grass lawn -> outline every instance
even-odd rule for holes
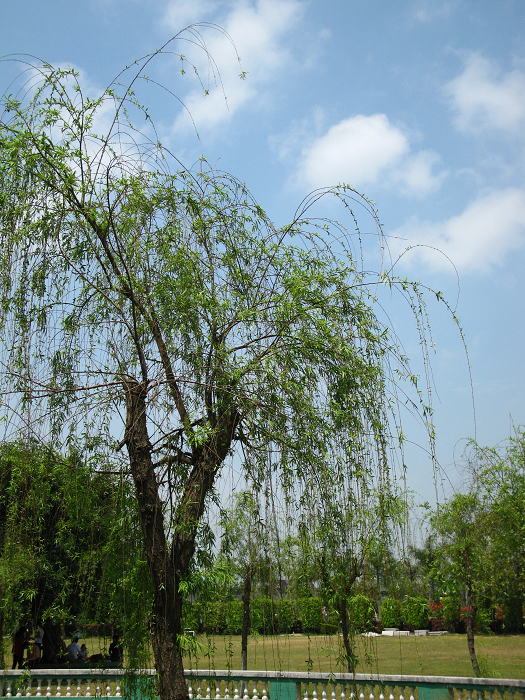
[[[466,635],[447,635],[440,637],[397,637],[357,638],[358,672],[364,673],[369,672],[385,674],[468,676],[473,676],[467,645]],[[337,672],[345,669],[338,666],[339,644],[342,640],[336,636],[280,635],[273,637],[250,639],[248,651],[248,665],[250,669],[259,670],[306,671],[310,667],[313,672]],[[476,654],[493,677],[516,678],[525,679],[525,635],[519,636],[476,636]],[[203,635],[197,640],[215,647],[215,655],[186,661],[186,667],[223,669],[229,667],[233,669],[240,669],[240,636],[219,636],[207,638]]]
[[[441,637],[398,637],[356,638],[356,652],[359,659],[358,672],[365,673],[423,675],[472,676],[472,669],[468,653],[466,635],[449,635]],[[307,671],[310,666],[312,672],[337,672],[345,669],[338,664],[340,638],[336,636],[304,635],[280,635],[272,637],[249,638],[248,667],[254,670]],[[525,679],[525,635],[517,636],[476,636],[476,649],[478,657],[494,677]],[[186,668],[215,669],[240,669],[240,636],[213,636],[199,635],[197,641],[214,649],[212,657],[203,653],[197,661],[193,658],[184,660]],[[90,654],[98,652],[109,645],[110,640],[101,638],[86,638],[86,643]],[[11,640],[4,638],[4,650],[6,666],[11,667]]]

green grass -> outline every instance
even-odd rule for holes
[[[359,659],[357,671],[363,673],[425,675],[473,676],[465,635],[447,635],[440,637],[398,637],[356,638],[356,653]],[[314,672],[335,672],[347,670],[338,663],[342,638],[335,636],[281,635],[249,640],[248,665],[251,670],[307,671],[309,667]],[[492,677],[525,679],[525,636],[476,636],[476,647],[478,658],[483,660]],[[198,638],[202,643],[211,645],[215,650],[213,656],[187,660],[185,666],[195,668],[240,669],[240,636],[217,636],[208,638],[203,635]]]
[[[472,676],[472,672],[465,635],[448,635],[441,637],[400,637],[356,638],[356,653],[359,659],[357,671],[363,673],[424,675]],[[306,635],[280,635],[267,637],[250,638],[248,652],[248,669],[289,671],[336,672],[345,670],[338,662],[341,638],[336,636]],[[525,635],[519,636],[476,636],[476,649],[479,658],[483,660],[491,675],[496,677],[525,679]],[[216,669],[240,669],[240,636],[212,636],[200,635],[196,641],[214,650],[212,655],[202,652],[199,659],[191,658],[185,660],[185,668]],[[90,654],[97,652],[110,642],[101,638],[86,638],[86,643]],[[11,640],[4,638],[5,660],[7,667],[11,666]]]

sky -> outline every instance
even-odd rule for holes
[[[202,25],[200,30],[221,77],[209,80],[204,55],[190,41],[188,32],[171,47],[185,56],[186,73],[181,76],[181,58],[173,55],[157,57],[148,67],[148,74],[179,98],[152,85],[141,87],[161,140],[188,167],[201,156],[242,180],[279,227],[291,219],[303,198],[315,188],[346,183],[375,202],[392,254],[402,256],[395,271],[443,293],[460,320],[464,340],[449,311],[429,292],[428,309],[435,347],[431,357],[439,479],[448,492],[462,485],[461,456],[469,437],[485,445],[495,445],[510,435],[513,426],[525,423],[523,356],[525,299],[522,272],[525,260],[525,11],[522,0],[485,1],[447,0],[195,0],[39,0],[19,0],[3,4],[0,31],[0,55],[29,53],[54,65],[75,65],[91,92],[102,91],[123,67],[158,48],[191,23],[215,23],[228,33]],[[407,481],[419,500],[435,501],[435,484],[421,429],[409,424],[408,438],[421,446],[407,448]],[[394,304],[388,312],[417,373],[423,371],[420,348],[409,314]],[[11,60],[0,63],[0,93],[19,69]],[[327,200],[324,213],[343,221],[345,213]],[[206,97],[188,62],[193,60],[209,93]],[[363,213],[362,230],[367,233],[371,223]]]

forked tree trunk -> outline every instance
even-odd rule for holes
[[[174,534],[171,546],[166,539],[162,503],[159,496],[157,480],[151,455],[152,449],[147,430],[146,415],[146,401],[147,391],[143,385],[134,380],[128,380],[123,383],[126,399],[126,417],[125,440],[128,451],[131,471],[134,481],[145,551],[153,583],[154,593],[153,619],[151,629],[153,649],[160,687],[159,692],[161,700],[188,700],[189,696],[184,674],[182,655],[178,642],[181,632],[182,610],[182,597],[179,591],[180,580],[188,573],[195,550],[195,538],[199,520],[202,515],[207,494],[212,487],[218,468],[228,453],[239,413],[233,409],[223,416],[220,425],[215,427],[214,443],[193,452],[191,472],[179,498],[179,503],[173,519]]]
[[[241,670],[247,670],[247,655],[248,639],[250,627],[250,604],[253,570],[253,566],[251,563],[247,565],[246,569],[242,599],[243,607],[243,616],[241,642]]]
[[[135,382],[127,382],[125,386],[127,415],[126,420],[125,439],[128,451],[132,475],[134,480],[144,544],[154,589],[153,619],[151,628],[153,652],[160,685],[159,694],[162,700],[188,700],[189,696],[184,676],[183,662],[178,640],[181,630],[182,600],[177,588],[180,575],[176,576],[165,535],[162,505],[158,492],[157,482],[151,455],[151,445],[147,431],[145,402],[146,394],[143,386]]]

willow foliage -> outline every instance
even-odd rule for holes
[[[404,378],[417,385],[395,337],[376,314],[375,293],[379,285],[398,289],[413,309],[420,337],[425,343],[426,318],[419,286],[396,280],[384,272],[364,273],[350,236],[340,224],[314,217],[312,208],[321,196],[331,193],[345,205],[354,224],[353,206],[363,207],[381,233],[373,205],[352,189],[344,186],[316,193],[304,202],[289,225],[276,227],[241,182],[202,163],[200,170],[181,170],[150,129],[145,136],[136,130],[137,116],[150,118],[131,90],[142,71],[125,88],[114,82],[97,100],[85,96],[76,71],[33,66],[26,94],[6,98],[0,126],[0,317],[3,414],[14,428],[26,421],[34,433],[51,437],[59,444],[74,436],[89,447],[108,443],[120,458],[122,471],[133,478],[144,549],[155,594],[150,626],[162,697],[186,697],[180,649],[182,603],[181,584],[190,571],[199,536],[206,536],[203,518],[226,458],[240,445],[244,448],[243,465],[255,488],[263,479],[269,444],[275,453],[271,468],[278,478],[282,494],[291,502],[301,493],[305,508],[314,494],[326,498],[358,469],[377,469],[387,485],[389,462],[396,437],[397,386]],[[430,423],[430,411],[417,387],[412,403]],[[339,457],[342,443],[349,458]]]

